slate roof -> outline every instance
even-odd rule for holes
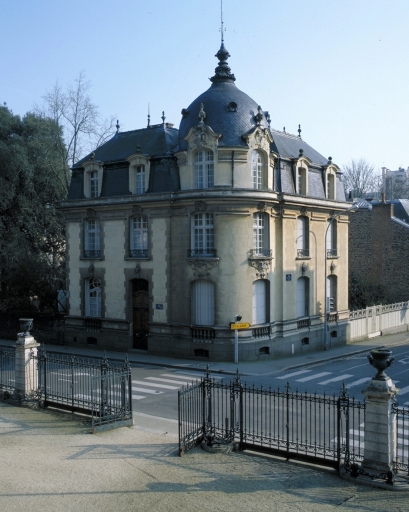
[[[271,132],[273,139],[272,149],[282,157],[285,158],[298,158],[300,149],[303,149],[303,155],[311,160],[313,163],[321,165],[327,165],[328,159],[323,156],[305,142],[300,137],[290,134],[272,129]]]
[[[170,155],[177,145],[178,130],[166,124],[161,124],[138,130],[117,133],[107,142],[95,150],[95,160],[105,163],[120,161],[124,160],[131,155],[136,153],[139,145],[143,154],[148,154],[152,156]],[[81,167],[84,162],[90,159],[91,153],[74,165],[73,169]]]

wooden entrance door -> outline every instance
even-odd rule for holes
[[[149,282],[143,279],[135,279],[133,282],[132,307],[133,319],[133,348],[147,350],[148,346],[149,320]]]

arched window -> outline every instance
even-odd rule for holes
[[[191,287],[191,308],[192,324],[197,325],[203,325],[212,326],[215,322],[215,296],[214,283],[207,280],[197,280],[192,282]]]
[[[87,219],[84,223],[84,257],[89,258],[98,258],[101,256],[100,245],[100,224],[98,219]]]
[[[269,227],[268,222],[269,218],[268,214],[262,212],[258,212],[253,215],[253,254],[257,256],[267,256],[270,254],[269,247]]]
[[[309,257],[309,221],[308,217],[304,216],[299,216],[297,219],[297,257]]]
[[[261,152],[257,150],[253,150],[252,155],[252,185],[254,189],[262,189],[264,186],[264,160],[263,156]]]
[[[327,312],[337,311],[337,276],[333,275],[331,275],[327,277],[327,294],[326,292],[327,298],[326,296],[327,302]]]
[[[101,318],[101,280],[93,278],[94,279],[85,279],[85,316],[90,317]]]
[[[309,277],[300,277],[297,281],[297,309],[296,313],[298,318],[301,317],[309,316]]]
[[[337,255],[337,241],[336,239],[337,223],[335,219],[330,219],[327,221],[327,225],[326,244],[327,258],[336,257]]]
[[[138,165],[135,170],[135,194],[144,194],[146,190],[145,177],[145,166],[143,165]]]
[[[191,241],[192,239],[190,255],[192,257],[211,257],[216,255],[216,252],[214,248],[214,221],[212,213],[198,213],[193,215],[192,220],[192,234]]]
[[[137,215],[139,216],[132,217],[130,223],[130,257],[141,258],[148,258],[148,220],[146,216],[142,215]]]
[[[252,303],[253,315],[252,321],[253,325],[261,324],[269,322],[269,280],[260,279],[253,282],[252,289]]]
[[[195,153],[194,161],[195,177],[195,188],[199,189],[212,188],[214,187],[214,156],[212,150],[202,150]]]

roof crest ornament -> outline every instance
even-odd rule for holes
[[[215,75],[210,79],[212,83],[227,82],[234,83],[235,77],[227,63],[227,58],[231,56],[224,45],[224,38],[223,34],[225,30],[224,27],[223,17],[222,0],[221,1],[221,29],[220,27],[221,35],[221,45],[219,50],[215,56],[219,59],[218,65],[215,69]]]

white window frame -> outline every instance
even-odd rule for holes
[[[337,221],[334,219],[328,219],[327,222],[326,245],[327,258],[336,257],[337,255]]]
[[[130,257],[147,258],[148,256],[149,239],[148,224],[148,220],[147,216],[143,215],[138,215],[130,218]]]
[[[85,279],[85,317],[102,318],[102,287],[100,279],[93,278],[91,279]]]
[[[264,157],[261,151],[257,150],[253,150],[252,153],[251,169],[252,171],[252,188],[256,189],[260,189],[264,188]]]
[[[96,218],[91,219],[86,219],[84,223],[84,256],[92,258],[92,257],[99,258],[100,256],[100,221]],[[91,251],[92,253],[88,252]]]
[[[195,153],[194,158],[194,169],[195,189],[201,189],[214,188],[214,156],[213,151],[209,150],[200,150]]]
[[[327,277],[326,295],[327,307],[327,312],[330,313],[334,311],[337,311],[337,276],[332,274],[328,276]],[[333,301],[333,309],[331,309],[330,304],[330,299],[334,300]]]
[[[140,194],[144,194],[146,190],[146,177],[145,166],[143,165],[137,165],[135,171],[135,194],[140,195]]]
[[[330,200],[335,200],[335,177],[333,173],[329,172],[327,173],[326,190],[326,198]]]
[[[211,257],[215,255],[214,244],[214,217],[212,213],[203,212],[205,213],[195,213],[192,217],[191,226],[192,224],[191,244],[192,256]]]
[[[268,256],[269,244],[269,216],[264,212],[257,212],[253,214],[253,255],[258,256]]]
[[[196,280],[191,283],[191,316],[193,325],[200,325],[213,326],[215,323],[215,286],[213,282],[208,280]]]
[[[306,196],[308,192],[308,186],[307,188],[308,178],[307,180],[308,175],[308,171],[307,169],[303,167],[299,167],[298,169],[297,167],[297,182],[296,186],[297,190],[297,194],[301,195]]]
[[[90,198],[95,198],[99,196],[99,188],[98,171],[91,171],[89,174]]]

